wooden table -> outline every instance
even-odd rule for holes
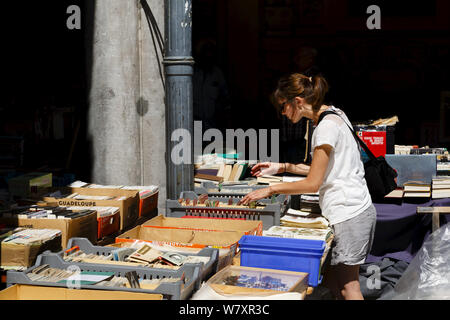
[[[440,214],[450,214],[450,207],[417,207],[417,213],[420,214],[432,214],[432,232],[434,232],[440,228]]]

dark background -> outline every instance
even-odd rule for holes
[[[330,82],[331,90],[327,101],[343,109],[352,121],[365,121],[398,116],[400,121],[395,128],[395,144],[448,147],[449,137],[439,133],[445,129],[441,123],[441,92],[450,90],[449,63],[450,51],[450,3],[446,0],[408,1],[320,0],[193,0],[193,47],[202,38],[212,38],[217,44],[217,62],[225,74],[231,96],[233,128],[279,128],[279,120],[268,98],[279,76],[294,70],[293,58],[298,47],[307,45],[318,49],[317,64]],[[2,66],[3,83],[0,104],[0,137],[22,137],[23,149],[19,154],[11,139],[2,138],[0,145],[0,168],[30,170],[44,168],[73,173],[80,179],[90,180],[90,160],[86,146],[86,120],[88,85],[89,38],[92,22],[87,19],[85,0],[48,0],[37,3],[30,1],[8,1],[2,4],[1,14]],[[74,3],[82,8],[82,30],[67,30],[67,7]],[[366,27],[367,7],[374,3],[381,7],[382,30],[370,30]],[[62,114],[64,125],[63,139],[56,139],[52,130],[54,114]],[[45,128],[45,134],[37,134],[36,123]]]

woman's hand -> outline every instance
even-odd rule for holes
[[[273,193],[271,187],[266,187],[268,188],[259,189],[252,192],[248,194],[242,199],[238,202],[238,205],[248,205],[250,202],[259,200],[265,198],[270,197]]]
[[[279,173],[281,173],[280,170],[283,166],[283,164],[278,163],[264,162],[263,163],[259,163],[254,166],[251,170],[251,174],[254,176],[260,177],[264,175],[273,175]]]

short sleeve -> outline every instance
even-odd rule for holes
[[[315,148],[324,145],[330,145],[334,150],[340,137],[341,132],[336,122],[325,118],[315,130],[316,135]]]

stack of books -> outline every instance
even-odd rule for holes
[[[319,240],[327,242],[333,234],[332,229],[329,227],[325,229],[309,228],[292,227],[278,226],[273,226],[267,230],[263,231],[263,236],[285,238],[290,238],[308,240]]]
[[[211,181],[220,183],[223,182],[236,182],[244,179],[247,174],[248,162],[242,161],[238,161],[231,164],[230,163],[210,164],[198,166],[195,168],[194,177],[196,182],[200,182]]]
[[[437,176],[432,178],[432,198],[435,199],[446,198],[450,197],[450,176]]]
[[[280,222],[281,226],[290,227],[310,228],[321,229],[326,229],[329,227],[329,223],[327,219],[321,215],[307,212],[290,208],[282,218],[281,216]]]
[[[431,196],[431,184],[419,181],[412,181],[404,183],[404,192],[403,197],[406,198],[430,198]]]
[[[313,213],[321,214],[321,209],[319,203],[319,194],[317,193],[315,194],[304,194],[300,195],[300,210],[308,212]]]

